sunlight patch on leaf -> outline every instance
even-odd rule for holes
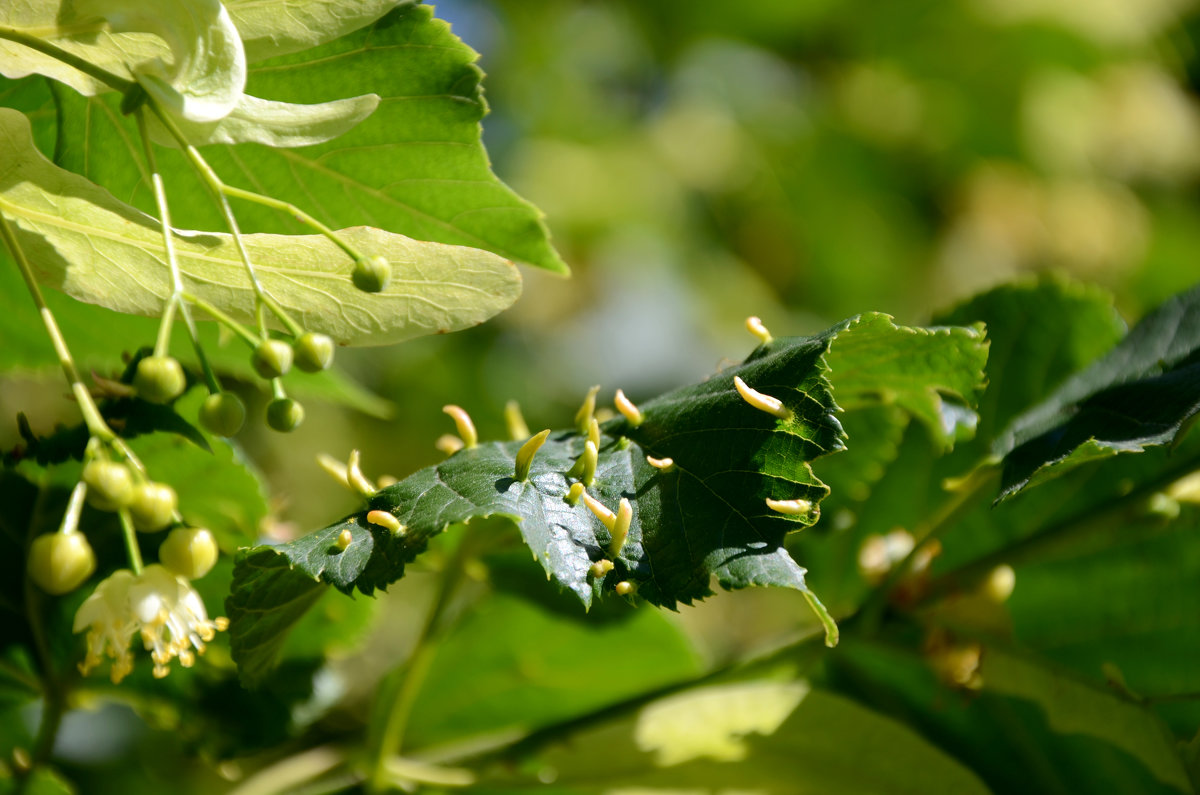
[[[749,734],[769,735],[775,732],[801,703],[812,689],[805,680],[790,682],[751,682],[693,690],[652,703],[639,713],[634,731],[634,740],[640,750],[655,754],[656,765],[667,767],[702,758],[724,762],[745,760],[749,750],[743,739]]]

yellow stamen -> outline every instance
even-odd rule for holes
[[[738,376],[734,376],[734,384],[741,397],[751,406],[783,420],[791,419],[792,413],[779,399],[766,395],[751,388]]]
[[[768,497],[765,502],[768,507],[772,510],[785,515],[804,516],[809,514],[813,507],[811,501],[804,499],[782,500],[775,500]]]
[[[585,504],[611,533],[614,528],[616,520],[616,515],[600,502],[593,497],[585,490],[581,495]]]
[[[745,324],[746,329],[753,335],[760,340],[760,344],[768,344],[773,341],[773,337],[765,326],[760,318],[756,316],[751,316],[746,319]]]
[[[614,400],[615,405],[618,410],[634,428],[638,427],[644,420],[644,416],[639,408],[625,395],[621,389],[617,389]]]
[[[535,455],[550,434],[550,429],[545,429],[527,440],[520,448],[515,459],[515,472],[514,479],[520,483],[528,480],[530,469]]]
[[[631,523],[632,515],[632,508],[628,499],[621,498],[611,529],[612,535],[609,547],[609,552],[614,558],[619,556],[627,538]]]
[[[522,413],[519,404],[516,400],[511,400],[506,403],[504,410],[504,416],[508,432],[511,440],[515,441],[528,438],[531,435]]]
[[[395,535],[402,535],[406,529],[394,515],[387,511],[379,510],[373,510],[368,512],[366,517],[368,522],[383,528]]]
[[[600,385],[593,385],[589,390],[582,405],[578,411],[574,418],[576,427],[582,435],[589,432],[589,427],[594,415],[596,404],[596,397],[600,389]]]
[[[458,433],[467,449],[474,448],[478,442],[478,436],[474,425],[466,410],[456,405],[451,404],[443,407],[443,412],[451,416],[455,423]]]

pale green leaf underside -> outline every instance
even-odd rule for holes
[[[520,293],[520,274],[510,262],[480,250],[421,242],[377,229],[355,228],[340,233],[362,252],[384,255],[392,264],[393,280],[387,291],[369,295],[356,289],[349,278],[354,263],[324,236],[244,235],[243,239],[265,289],[307,329],[328,334],[343,345],[371,345],[391,343],[430,333],[451,331],[476,325],[510,305]],[[41,281],[81,300],[131,314],[158,315],[171,291],[163,244],[157,221],[121,203],[88,180],[53,166],[35,150],[24,114],[0,108],[0,211],[12,224]],[[254,306],[253,292],[230,235],[179,231],[175,247],[186,290],[242,321],[252,322]]]
[[[318,46],[369,25],[405,0],[356,0],[350,4],[344,0],[225,0],[225,5],[241,36],[249,63]]]
[[[515,459],[522,442],[491,442],[467,449],[376,494],[363,511],[287,545],[250,549],[239,565],[229,606],[235,655],[241,664],[259,672],[271,647],[256,643],[251,655],[242,645],[243,635],[260,634],[264,619],[282,627],[272,602],[278,595],[304,591],[317,579],[347,592],[356,589],[369,594],[402,577],[406,564],[423,551],[429,539],[455,524],[496,514],[512,518],[547,575],[588,605],[623,581],[635,584],[640,599],[669,608],[711,595],[711,579],[728,589],[778,585],[801,591],[824,619],[832,642],[836,629],[805,584],[804,571],[783,548],[785,534],[815,523],[828,488],[813,475],[810,461],[843,448],[844,435],[835,415],[838,366],[829,367],[827,356],[849,374],[884,350],[901,357],[935,339],[940,347],[986,352],[980,333],[967,329],[923,335],[893,325],[886,316],[868,315],[842,323],[815,337],[778,339],[759,348],[744,362],[695,385],[673,391],[642,405],[644,421],[635,427],[621,417],[603,424],[598,469],[588,492],[614,512],[622,498],[630,501],[633,512],[628,538],[618,552],[611,547],[612,532],[581,502],[573,505],[563,499],[575,478],[567,473],[583,451],[585,439],[575,430],[553,433],[534,458],[527,481],[515,481]],[[734,386],[733,376],[782,401],[792,414],[785,420],[747,404]],[[930,364],[939,361],[945,369],[963,357],[946,352],[913,367],[924,372],[927,385],[948,385],[955,376]],[[399,536],[367,521],[367,510],[389,511],[408,529]],[[768,507],[766,499],[810,501],[812,509],[805,515],[783,515]],[[649,464],[646,456],[672,459],[675,468],[665,471]],[[616,568],[597,578],[590,566],[605,558]],[[345,552],[333,543],[345,529],[353,538]],[[849,394],[858,394],[867,377],[859,373]],[[966,403],[969,397],[948,391],[948,396]],[[841,342],[847,352],[835,355]]]

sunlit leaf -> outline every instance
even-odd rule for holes
[[[241,36],[249,63],[314,47],[332,41],[366,26],[406,0],[361,0],[351,3],[340,0],[225,0],[225,5]]]
[[[420,242],[376,229],[356,228],[339,233],[362,251],[385,256],[393,265],[392,284],[377,295],[360,292],[349,280],[354,262],[323,236],[246,235],[242,237],[264,288],[308,330],[326,333],[342,344],[379,345],[425,334],[471,327],[508,306],[519,294],[520,276],[513,264],[480,250]],[[33,148],[25,115],[0,108],[0,211],[10,220],[41,281],[79,299],[133,314],[157,315],[171,291],[161,234],[155,221],[120,202],[87,180],[53,166]],[[254,322],[253,291],[231,236],[178,231],[176,252],[186,289],[242,321]]]
[[[568,269],[550,244],[540,211],[508,189],[493,173],[481,139],[481,122],[486,112],[477,57],[426,5],[404,5],[369,27],[325,45],[251,66],[246,90],[253,95],[291,103],[323,103],[351,96],[379,95],[379,109],[346,134],[326,143],[300,149],[280,149],[249,144],[234,148],[208,147],[203,155],[229,185],[261,191],[298,206],[332,228],[376,226],[414,238],[489,250],[509,259],[565,273]],[[86,176],[146,212],[153,212],[154,200],[144,176],[134,122],[120,113],[115,96],[84,98],[66,90],[55,95],[61,111],[57,163]],[[187,162],[175,151],[166,151],[158,158],[176,222],[197,229],[224,230],[224,222]],[[239,201],[234,206],[244,231],[295,233],[307,231],[283,213]],[[321,13],[341,14],[345,7],[323,4]]]

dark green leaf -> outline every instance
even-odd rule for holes
[[[1048,480],[1084,463],[1171,442],[1189,427],[1189,421],[1200,408],[1200,363],[1195,360],[1200,346],[1200,286],[1172,298],[1146,316],[1113,350],[1082,372],[1070,377],[1050,397],[1018,417],[994,443],[994,454],[1005,457],[1001,500],[1025,488]]]
[[[990,443],[1016,416],[1044,398],[1066,378],[1110,349],[1123,337],[1126,327],[1113,307],[1111,296],[1096,288],[1055,278],[1045,278],[1035,281],[1001,286],[975,297],[936,318],[936,322],[958,326],[982,321],[987,327],[990,346],[987,369],[989,385],[979,402],[980,425],[974,447],[984,452]]]
[[[815,337],[778,339],[755,350],[745,362],[701,383],[671,392],[641,406],[645,421],[635,427],[622,418],[604,424],[597,473],[588,493],[615,512],[621,499],[628,499],[634,509],[628,539],[616,555],[610,547],[611,533],[582,503],[567,504],[568,472],[584,450],[584,438],[574,430],[553,434],[535,457],[527,481],[514,481],[516,454],[522,442],[488,443],[463,451],[384,490],[368,501],[368,509],[390,512],[407,529],[396,536],[358,514],[287,545],[250,549],[239,567],[229,608],[236,655],[259,649],[269,658],[269,641],[298,616],[295,607],[318,579],[348,593],[355,588],[369,594],[403,576],[404,566],[450,525],[493,514],[512,518],[547,574],[587,605],[620,582],[634,583],[641,599],[671,608],[709,595],[711,577],[727,589],[772,585],[799,589],[822,616],[824,611],[805,585],[804,572],[782,546],[786,533],[816,523],[827,488],[813,475],[809,462],[844,446],[832,390],[845,376],[847,401],[865,405],[873,395],[916,413],[943,442],[953,438],[954,428],[941,422],[946,401],[968,402],[980,381],[986,347],[977,329],[920,330],[894,326],[886,316],[868,315],[844,322]],[[734,386],[734,376],[785,404],[790,416],[785,420],[747,404]],[[769,508],[764,500],[808,500],[812,508],[803,515],[784,515]],[[590,574],[592,563],[610,557],[617,568],[599,579]],[[897,365],[911,353],[913,365],[890,391]],[[666,472],[648,464],[647,456],[673,459],[674,468]],[[258,673],[262,661],[257,654],[238,658]],[[352,543],[344,550],[335,543],[342,531],[351,533]]]

